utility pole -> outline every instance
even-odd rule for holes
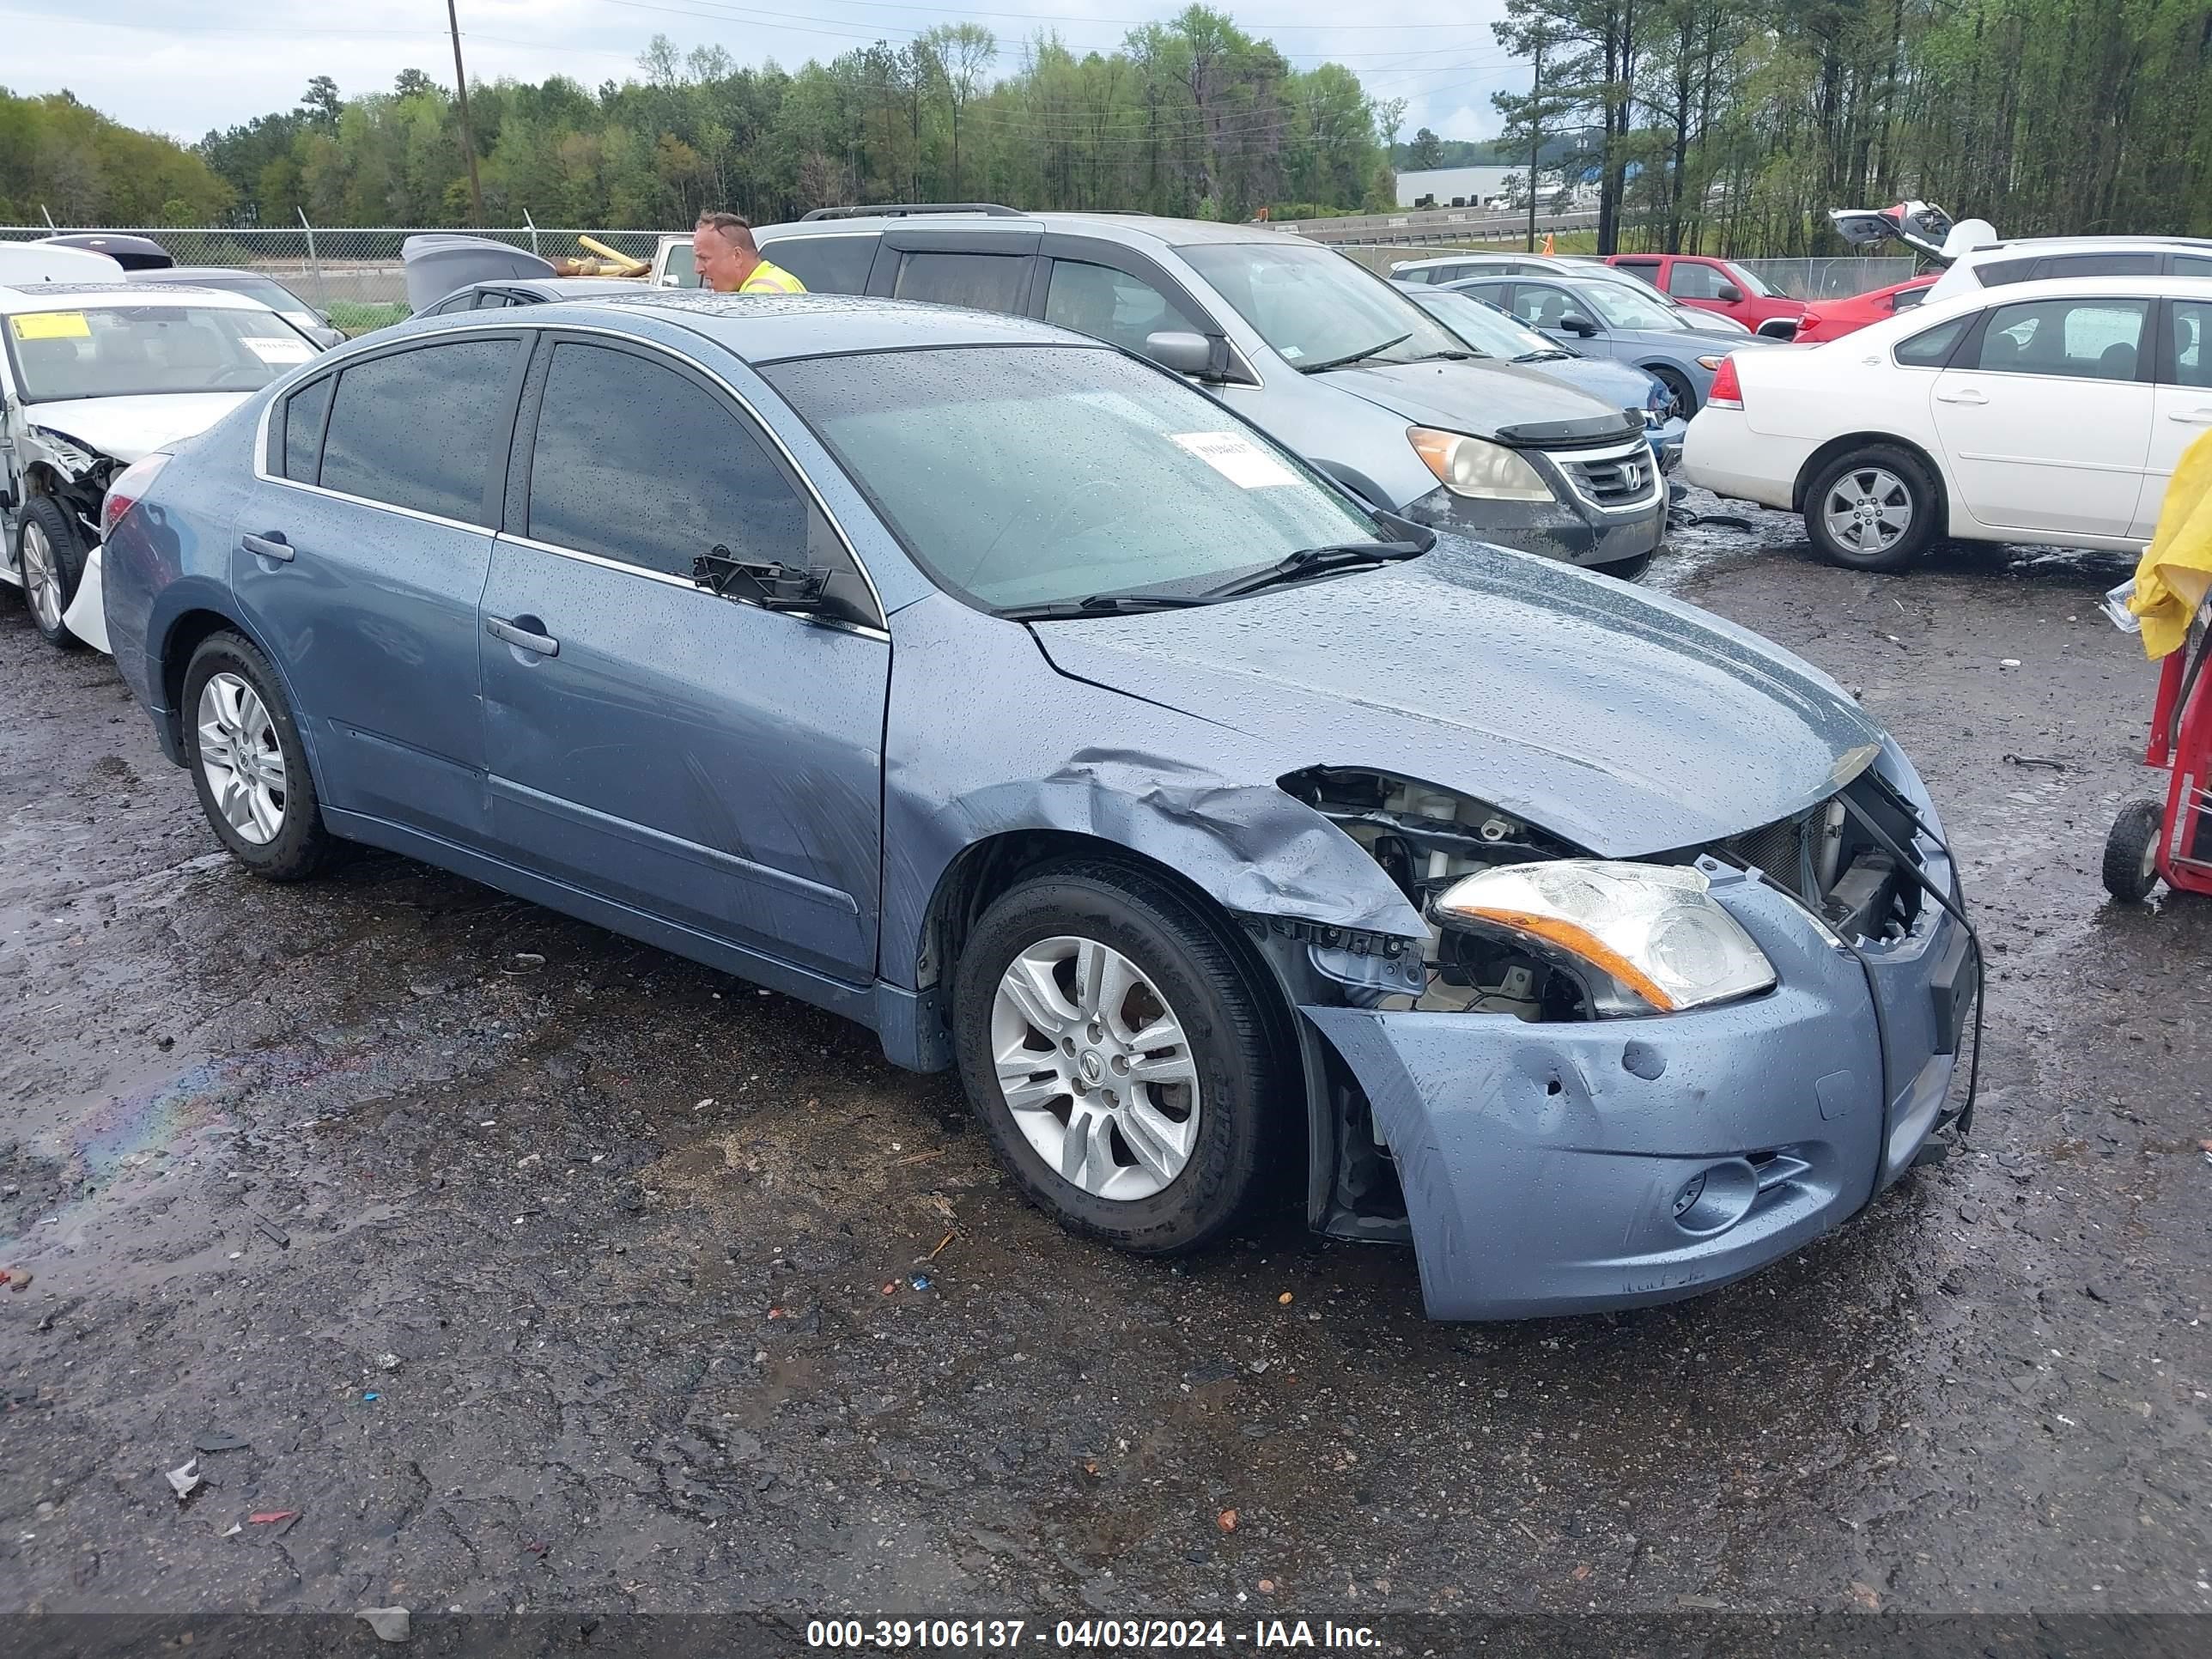
[[[447,0],[456,73],[456,84],[461,139],[466,160],[474,223],[481,228],[484,222],[484,210],[470,122],[464,69],[456,9],[456,0]]]
[[[1534,47],[1534,70],[1529,107],[1530,162],[1527,183],[1528,194],[1527,251],[1533,254],[1536,250],[1536,234],[1538,191],[1538,169],[1542,141],[1542,75],[1547,40],[1540,34]]]

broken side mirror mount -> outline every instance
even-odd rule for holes
[[[748,601],[770,611],[805,612],[822,610],[830,573],[820,568],[794,568],[776,561],[746,560],[733,555],[726,545],[719,544],[694,561],[694,584],[719,596]]]

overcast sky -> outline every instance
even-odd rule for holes
[[[115,119],[186,140],[294,103],[313,75],[329,73],[347,96],[389,88],[398,70],[413,65],[449,86],[453,75],[444,0],[346,0],[340,5],[281,0],[0,0],[0,84],[20,94],[66,89]],[[715,43],[744,64],[775,59],[790,67],[882,39],[901,41],[940,21],[982,22],[1000,36],[1002,70],[1018,64],[1021,44],[1036,31],[1054,27],[1077,53],[1115,46],[1133,24],[1175,15],[1170,0],[963,0],[951,6],[871,0],[457,0],[470,79],[572,77],[588,86],[635,74],[637,55],[656,32],[684,47]],[[1230,9],[1247,32],[1268,38],[1300,68],[1333,58],[1356,71],[1374,97],[1407,99],[1406,138],[1424,124],[1446,137],[1479,137],[1498,131],[1490,93],[1522,87],[1528,73],[1498,46],[1488,26],[1503,0],[1470,0],[1443,26],[1424,0],[1255,0]]]

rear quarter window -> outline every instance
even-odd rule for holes
[[[1972,320],[1972,314],[1952,319],[1900,342],[1893,349],[1894,361],[1901,366],[1930,368],[1946,367]]]
[[[324,427],[337,377],[325,375],[295,392],[285,402],[281,456],[283,477],[311,484],[317,481]]]

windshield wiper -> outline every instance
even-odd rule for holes
[[[1189,594],[1134,592],[1096,594],[1072,601],[1055,601],[998,608],[993,614],[1006,619],[1030,622],[1133,614],[1158,609],[1188,608],[1212,602],[1210,597]]]
[[[1562,349],[1553,349],[1530,352],[1512,359],[1515,363],[1524,363],[1568,359],[1576,355]]]
[[[1297,365],[1298,373],[1310,374],[1350,365],[1374,356],[1411,338],[1412,330],[1378,343],[1336,358],[1316,363]]]
[[[1201,597],[1208,601],[1234,598],[1334,570],[1369,567],[1416,557],[1428,551],[1435,543],[1434,532],[1424,530],[1410,539],[1330,544],[1297,550],[1259,573],[1203,590]]]

